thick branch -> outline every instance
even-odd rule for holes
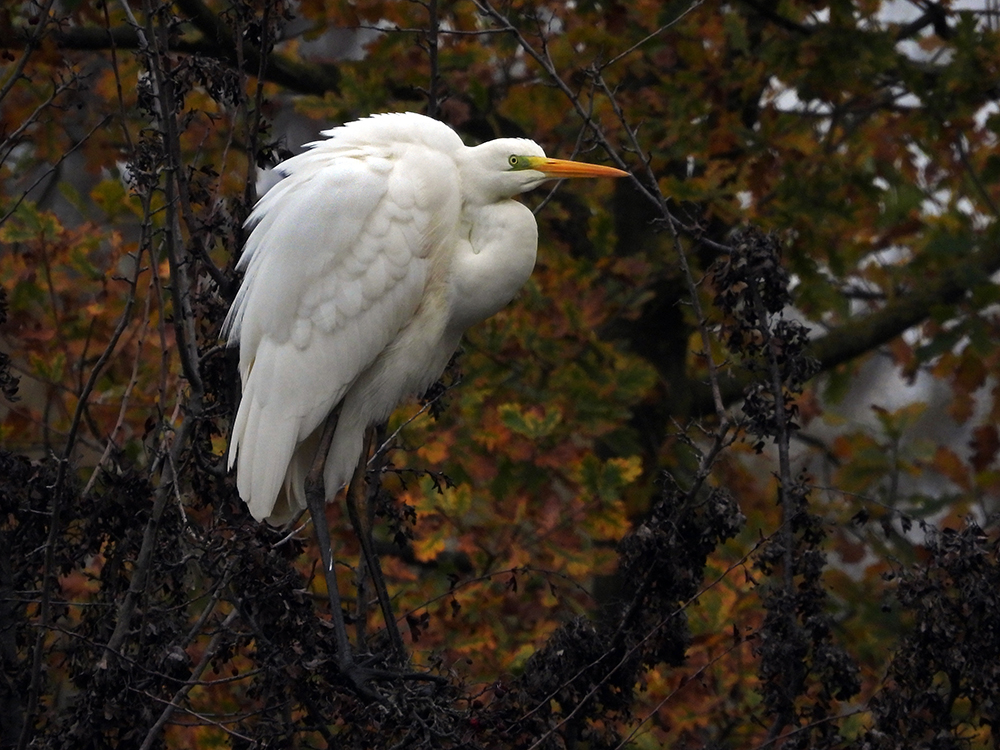
[[[855,322],[848,323],[833,330],[813,343],[810,354],[819,360],[825,371],[870,351],[902,334],[906,330],[926,320],[935,307],[954,304],[976,286],[987,281],[990,275],[1000,269],[1000,245],[993,249],[983,252],[977,257],[948,269],[936,283],[927,284],[891,301],[879,310]]]
[[[328,63],[307,63],[273,51],[265,57],[264,74],[266,80],[298,93],[322,96],[326,93],[339,91],[340,72],[337,67]],[[96,27],[70,27],[53,32],[53,37],[60,46],[67,49],[89,51],[111,49],[140,49],[140,44],[136,30],[126,25],[108,30]],[[205,16],[197,24],[202,36],[182,36],[171,41],[171,51],[189,54],[197,54],[221,60],[233,66],[238,65],[235,43],[226,25],[213,15],[214,22],[210,24]],[[244,41],[243,66],[245,72],[254,76],[259,74],[261,67],[261,55],[259,49]],[[11,35],[0,33],[0,47],[11,49],[22,47],[28,34],[27,30],[19,30]],[[206,32],[202,25],[212,29],[212,33]]]
[[[232,28],[200,0],[178,0],[178,8],[190,17],[195,26],[206,36],[209,43],[217,46],[221,56],[235,66],[241,61],[237,53],[237,45],[242,44],[242,59],[248,73],[257,75],[261,67],[261,49],[247,41],[234,39]],[[338,92],[339,72],[336,67],[325,64],[308,64],[271,52],[264,67],[268,79],[285,87],[303,93],[322,95],[329,91]]]
[[[808,353],[820,363],[822,373],[874,350],[927,319],[937,307],[956,304],[973,288],[988,281],[990,276],[1000,270],[1000,244],[995,244],[942,272],[940,277],[890,301],[883,307],[868,315],[845,323],[812,343]],[[706,384],[693,384],[692,414],[708,414],[714,411],[712,395]],[[744,389],[749,381],[749,376],[738,376],[722,382],[723,399],[729,404],[742,397]]]

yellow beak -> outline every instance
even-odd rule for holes
[[[629,173],[613,167],[604,166],[566,160],[542,157],[531,157],[529,162],[531,169],[542,172],[551,177],[556,178],[601,177],[613,177],[618,178],[629,175]]]

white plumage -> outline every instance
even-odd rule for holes
[[[253,229],[237,267],[246,275],[223,329],[231,345],[239,341],[243,395],[233,427],[228,462],[237,467],[237,488],[255,518],[280,523],[305,505],[304,480],[312,462],[325,418],[340,403],[341,411],[325,465],[324,482],[329,500],[347,482],[359,458],[366,427],[385,420],[403,398],[422,392],[440,376],[466,328],[494,314],[510,301],[530,274],[535,261],[537,230],[531,210],[509,198],[554,177],[624,175],[619,170],[546,158],[539,145],[524,139],[500,139],[470,148],[446,125],[416,113],[376,115],[323,133],[327,137],[277,167],[285,177],[260,199],[247,222]]]

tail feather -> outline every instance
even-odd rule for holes
[[[273,411],[262,406],[249,394],[245,394],[235,421],[230,451],[238,451],[236,458],[238,490],[254,518],[260,521],[272,515],[296,442],[298,429],[297,420],[286,415],[277,416],[266,412]],[[231,454],[230,463],[234,460]]]
[[[274,509],[268,519],[272,523],[284,523],[301,510],[307,507],[305,492],[305,482],[314,460],[323,428],[323,423],[295,448],[290,460],[279,497]]]
[[[367,424],[350,410],[345,399],[345,407],[342,411],[326,460],[324,471],[324,482],[327,500],[332,500],[340,489],[350,481],[360,457],[364,442],[364,434]]]

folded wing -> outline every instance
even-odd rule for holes
[[[420,142],[363,148],[333,138],[284,163],[280,169],[288,175],[260,200],[247,223],[254,225],[239,266],[246,276],[223,330],[231,344],[239,340],[243,396],[233,427],[229,456],[229,467],[236,463],[238,492],[258,520],[270,516],[296,446],[315,430],[358,378],[390,345],[418,309],[430,279],[455,230],[460,208],[455,164]]]

